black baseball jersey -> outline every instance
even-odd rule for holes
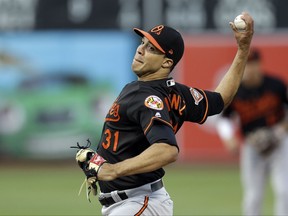
[[[236,113],[237,113],[240,119],[241,125],[241,130],[244,135],[258,128],[267,126],[271,126],[280,121],[283,120],[285,113],[285,104],[287,104],[287,89],[285,84],[280,79],[266,75],[263,77],[263,81],[260,86],[253,88],[248,88],[241,84],[238,91],[231,104],[224,110],[223,115],[225,117],[229,117]]]
[[[120,94],[113,104],[106,116],[101,138],[98,147],[97,152],[109,162],[113,164],[138,155],[146,149],[152,144],[160,142],[164,142],[178,147],[176,142],[175,135],[185,121],[196,122],[201,124],[206,120],[207,116],[220,113],[223,108],[223,101],[220,93],[211,92],[189,87],[175,82],[172,78],[145,82],[141,81],[135,81],[125,86]],[[162,168],[152,172],[122,177],[116,179],[112,181],[99,181],[101,191],[106,193],[115,190],[121,190],[133,188],[152,182],[164,176],[164,171]]]

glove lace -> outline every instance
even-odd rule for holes
[[[86,189],[85,192],[87,200],[91,203],[90,196],[91,192],[93,189],[93,187],[91,183],[89,183],[87,178],[86,177],[80,187],[78,194],[79,197],[83,189],[84,186],[84,184]],[[93,195],[96,195],[97,194],[97,187],[96,184],[94,190],[96,190],[94,193],[96,193]]]
[[[91,143],[90,139],[87,139],[87,144],[84,146],[82,146],[78,143],[80,142],[77,142],[77,146],[71,146],[70,148],[85,149],[90,148],[91,144]]]

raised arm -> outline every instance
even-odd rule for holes
[[[234,97],[238,89],[242,79],[246,64],[249,53],[250,45],[253,36],[254,30],[254,22],[251,16],[247,12],[243,12],[242,15],[243,20],[246,22],[246,29],[243,31],[238,31],[233,22],[229,22],[230,26],[234,33],[234,36],[237,42],[238,47],[237,52],[231,65],[229,69],[219,84],[216,88],[215,91],[220,93],[222,97],[224,102],[224,106],[226,107],[230,104]]]

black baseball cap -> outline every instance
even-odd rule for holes
[[[136,28],[133,29],[138,35],[142,37],[146,37],[152,44],[169,58],[173,60],[174,64],[173,67],[177,64],[182,57],[184,52],[184,42],[182,37],[180,33],[176,30],[170,27],[163,25],[159,25],[152,28],[152,29],[147,32],[143,30]]]

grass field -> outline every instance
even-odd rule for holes
[[[10,166],[1,164],[0,169],[1,176],[0,193],[0,215],[48,215],[100,215],[100,209],[101,207],[96,198],[92,197],[92,203],[87,202],[84,192],[78,197],[78,190],[84,178],[76,164],[69,165],[60,163],[56,166],[38,165],[39,166],[26,165],[19,162]],[[164,179],[165,185],[174,202],[174,215],[203,215],[232,216],[241,215],[241,199],[242,193],[240,184],[239,171],[237,167],[209,166],[183,166],[178,164],[177,166],[171,166],[166,168],[166,175]],[[267,193],[264,210],[265,215],[272,215],[272,204],[273,199],[270,187],[267,187]]]

